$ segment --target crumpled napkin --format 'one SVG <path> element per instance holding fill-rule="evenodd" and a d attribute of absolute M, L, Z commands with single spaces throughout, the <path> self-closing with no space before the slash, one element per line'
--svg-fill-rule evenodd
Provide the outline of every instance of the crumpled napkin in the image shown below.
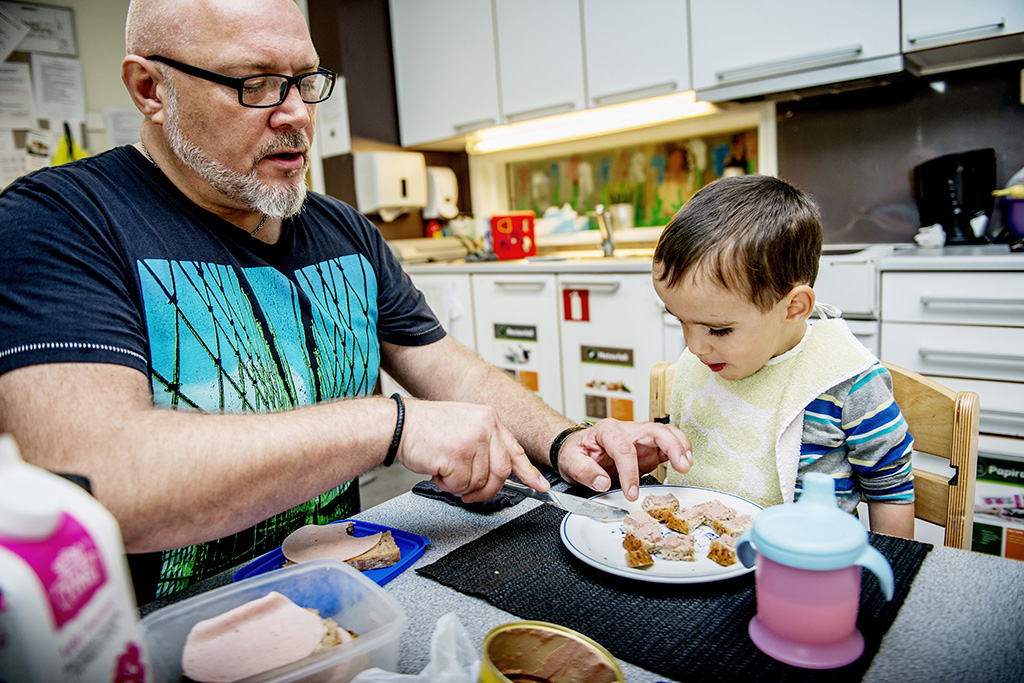
<path fill-rule="evenodd" d="M 940 224 L 933 225 L 920 228 L 914 237 L 914 241 L 921 247 L 942 247 L 945 243 L 945 232 Z"/>
<path fill-rule="evenodd" d="M 430 661 L 420 674 L 401 674 L 377 668 L 365 670 L 352 679 L 351 683 L 477 683 L 481 663 L 479 653 L 470 640 L 464 627 L 454 613 L 447 613 L 438 619 L 432 636 Z"/>

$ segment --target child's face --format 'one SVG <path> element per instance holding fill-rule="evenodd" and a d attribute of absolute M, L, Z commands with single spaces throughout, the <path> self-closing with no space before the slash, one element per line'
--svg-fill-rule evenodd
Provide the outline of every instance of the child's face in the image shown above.
<path fill-rule="evenodd" d="M 755 306 L 746 295 L 729 290 L 716 281 L 701 277 L 686 277 L 671 289 L 655 279 L 654 288 L 668 310 L 680 321 L 687 348 L 712 370 L 725 379 L 742 379 L 755 373 L 771 358 L 782 354 L 796 346 L 804 334 L 806 315 L 793 316 L 790 295 L 777 303 L 770 311 L 764 312 Z"/>

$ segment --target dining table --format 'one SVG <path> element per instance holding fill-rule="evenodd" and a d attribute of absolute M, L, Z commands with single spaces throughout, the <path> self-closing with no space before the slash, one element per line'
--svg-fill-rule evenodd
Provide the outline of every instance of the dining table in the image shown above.
<path fill-rule="evenodd" d="M 353 519 L 409 532 L 430 539 L 421 557 L 383 587 L 403 608 L 408 622 L 399 643 L 398 673 L 418 674 L 430 663 L 432 635 L 441 616 L 454 613 L 477 651 L 490 629 L 513 621 L 536 620 L 558 623 L 590 636 L 613 653 L 628 683 L 680 682 L 703 678 L 750 681 L 956 681 L 960 683 L 1024 680 L 1024 562 L 963 550 L 868 534 L 894 567 L 896 591 L 892 603 L 884 599 L 873 576 L 865 571 L 858 626 L 866 640 L 866 652 L 853 664 L 832 671 L 794 667 L 769 658 L 751 643 L 745 627 L 756 611 L 753 571 L 723 580 L 671 585 L 610 575 L 569 552 L 559 533 L 565 514 L 553 506 L 528 498 L 488 509 L 408 492 L 359 513 Z M 140 607 L 142 614 L 232 581 L 233 569 L 174 595 Z M 562 482 L 553 488 L 564 491 L 569 487 Z"/>

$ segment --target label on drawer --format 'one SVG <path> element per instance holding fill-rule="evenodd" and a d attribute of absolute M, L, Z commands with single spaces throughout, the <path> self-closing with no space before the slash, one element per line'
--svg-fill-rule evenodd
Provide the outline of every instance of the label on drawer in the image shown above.
<path fill-rule="evenodd" d="M 583 390 L 586 419 L 595 420 L 610 418 L 626 421 L 635 421 L 633 392 L 634 370 L 634 349 L 586 345 L 582 345 L 579 350 L 584 382 Z"/>

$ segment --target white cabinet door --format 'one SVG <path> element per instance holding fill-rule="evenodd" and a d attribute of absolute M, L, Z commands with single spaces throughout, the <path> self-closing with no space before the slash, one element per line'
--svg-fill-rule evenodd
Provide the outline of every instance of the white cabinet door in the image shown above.
<path fill-rule="evenodd" d="M 693 84 L 699 99 L 718 101 L 843 81 L 902 70 L 900 51 L 900 0 L 871 0 L 822 2 L 818 0 L 789 0 L 770 2 L 759 0 L 690 0 L 690 7 Z"/>
<path fill-rule="evenodd" d="M 424 295 L 428 304 L 450 336 L 472 351 L 476 352 L 475 331 L 473 319 L 471 283 L 469 274 L 416 274 L 410 276 L 414 284 Z"/>
<path fill-rule="evenodd" d="M 401 141 L 405 147 L 448 138 L 499 123 L 496 53 L 491 3 L 477 0 L 391 0 L 391 19 L 393 50 Z"/>
<path fill-rule="evenodd" d="M 960 0 L 902 0 L 902 15 L 903 23 L 902 48 L 904 52 L 911 52 L 1007 35 L 1024 31 L 1024 3 L 1019 0 L 974 0 L 967 2 Z"/>
<path fill-rule="evenodd" d="M 495 0 L 502 110 L 505 122 L 514 122 L 586 108 L 583 71 L 583 54 L 579 0 Z"/>
<path fill-rule="evenodd" d="M 477 351 L 484 360 L 503 369 L 537 394 L 556 411 L 563 412 L 558 318 L 556 299 L 556 276 L 552 274 L 527 275 L 523 274 L 473 274 L 472 280 Z"/>
<path fill-rule="evenodd" d="M 649 273 L 559 275 L 559 315 L 561 322 L 563 392 L 566 416 L 575 420 L 595 420 L 608 417 L 629 421 L 647 421 L 649 409 L 649 377 L 653 364 L 665 359 L 663 308 L 655 293 Z"/>
<path fill-rule="evenodd" d="M 600 106 L 690 90 L 688 27 L 687 9 L 685 0 L 635 0 L 629 4 L 629 11 L 623 11 L 622 0 L 583 0 L 584 45 L 589 106 Z"/>

